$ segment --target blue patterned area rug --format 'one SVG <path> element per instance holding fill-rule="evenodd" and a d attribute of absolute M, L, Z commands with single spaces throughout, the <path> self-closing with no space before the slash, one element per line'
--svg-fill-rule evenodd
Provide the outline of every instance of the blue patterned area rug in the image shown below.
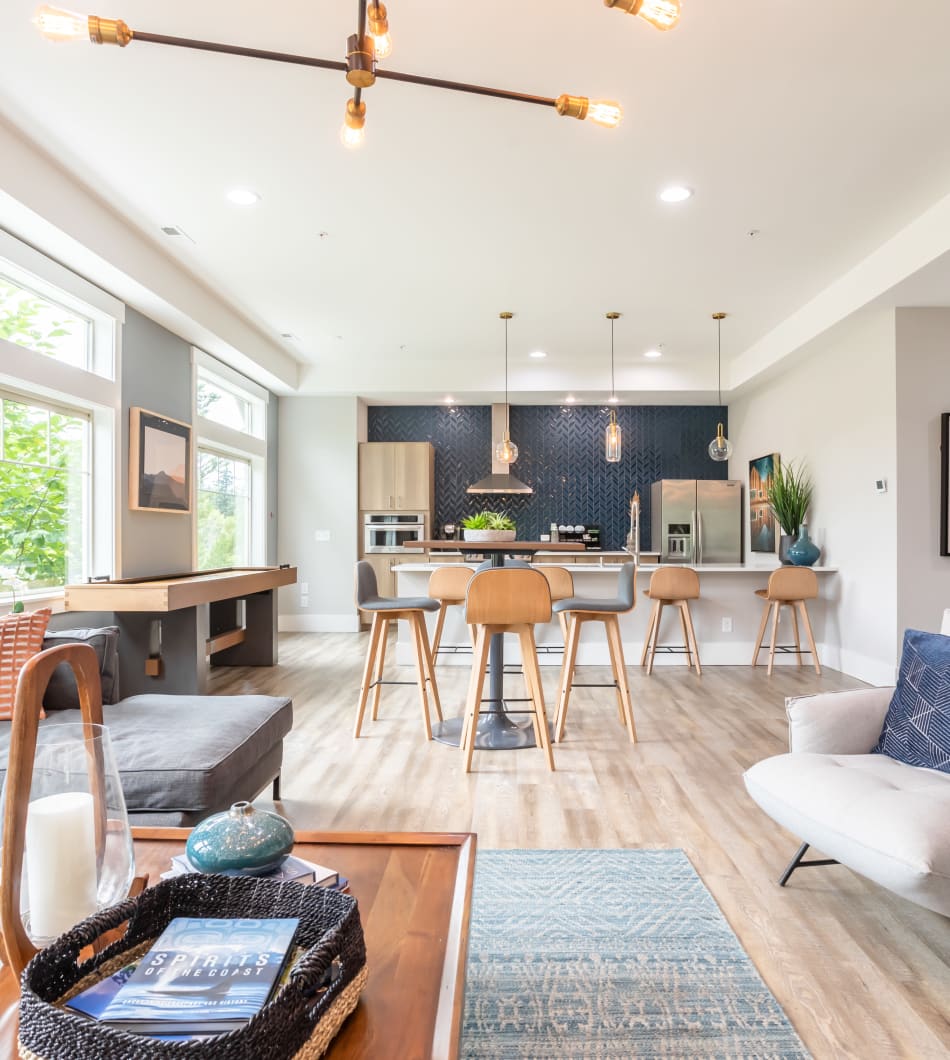
<path fill-rule="evenodd" d="M 772 1058 L 776 1060 L 807 1060 L 809 1055 L 682 850 L 482 850 L 477 853 L 461 1054 L 467 1059 L 545 1058 Z"/>

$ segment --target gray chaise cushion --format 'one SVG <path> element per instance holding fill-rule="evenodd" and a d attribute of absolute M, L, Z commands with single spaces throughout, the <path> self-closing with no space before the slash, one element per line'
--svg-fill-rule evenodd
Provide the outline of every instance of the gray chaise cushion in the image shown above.
<path fill-rule="evenodd" d="M 255 772 L 256 763 L 279 745 L 292 726 L 292 702 L 289 698 L 254 695 L 218 696 L 144 694 L 103 707 L 104 722 L 110 733 L 129 813 L 140 811 L 182 812 L 199 817 L 225 807 L 233 796 L 235 784 Z M 41 727 L 80 721 L 79 711 L 56 711 L 41 722 Z M 9 745 L 10 723 L 0 725 L 0 756 L 5 765 Z M 252 799 L 258 790 L 242 793 L 242 797 Z"/>

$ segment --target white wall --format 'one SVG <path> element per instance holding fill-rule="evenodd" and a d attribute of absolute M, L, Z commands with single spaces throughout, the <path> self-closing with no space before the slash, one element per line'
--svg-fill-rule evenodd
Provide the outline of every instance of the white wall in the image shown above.
<path fill-rule="evenodd" d="M 939 556 L 940 494 L 940 413 L 950 411 L 950 308 L 898 309 L 896 312 L 897 376 L 897 445 L 898 451 L 897 544 L 899 560 L 898 604 L 898 631 L 910 628 L 938 631 L 944 609 L 950 606 L 950 557 Z"/>
<path fill-rule="evenodd" d="M 360 411 L 357 398 L 280 397 L 278 471 L 278 551 L 280 561 L 298 566 L 298 584 L 279 590 L 279 629 L 293 631 L 358 631 L 358 617 L 354 602 L 354 570 L 358 555 L 358 446 Z M 308 585 L 308 603 L 302 604 L 302 585 Z"/>
<path fill-rule="evenodd" d="M 735 448 L 729 476 L 748 481 L 748 461 L 772 452 L 805 463 L 816 487 L 808 526 L 822 552 L 821 563 L 840 567 L 840 573 L 822 580 L 822 591 L 834 599 L 826 618 L 824 663 L 875 685 L 893 682 L 898 654 L 896 477 L 895 311 L 872 309 L 853 316 L 806 345 L 776 373 L 770 373 L 738 392 L 729 403 L 729 436 Z M 875 492 L 875 479 L 886 478 L 891 486 L 885 495 Z"/>

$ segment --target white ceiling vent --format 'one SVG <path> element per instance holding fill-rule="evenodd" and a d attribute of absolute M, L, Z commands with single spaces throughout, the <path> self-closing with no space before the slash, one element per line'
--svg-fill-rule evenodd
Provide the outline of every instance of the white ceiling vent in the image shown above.
<path fill-rule="evenodd" d="M 161 231 L 166 235 L 172 237 L 182 237 L 194 244 L 195 242 L 180 226 L 172 225 L 161 225 Z"/>

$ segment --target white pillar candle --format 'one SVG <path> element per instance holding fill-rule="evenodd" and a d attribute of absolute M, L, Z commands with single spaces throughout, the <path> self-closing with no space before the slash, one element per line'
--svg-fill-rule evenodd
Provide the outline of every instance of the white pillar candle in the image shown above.
<path fill-rule="evenodd" d="M 35 940 L 55 938 L 97 910 L 97 880 L 93 796 L 87 792 L 66 792 L 37 799 L 29 804 L 25 840 L 29 895 L 30 934 Z"/>

